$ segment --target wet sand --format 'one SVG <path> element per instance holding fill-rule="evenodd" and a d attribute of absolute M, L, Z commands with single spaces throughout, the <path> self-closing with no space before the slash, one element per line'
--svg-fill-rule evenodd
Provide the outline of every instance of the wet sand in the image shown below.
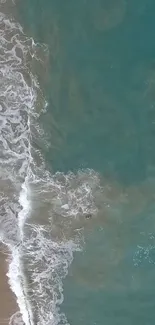
<path fill-rule="evenodd" d="M 13 293 L 10 288 L 8 283 L 8 279 L 6 275 L 8 266 L 6 261 L 7 255 L 3 254 L 2 252 L 2 248 L 0 248 L 0 325 L 4 325 L 9 324 L 10 317 L 16 312 L 18 311 L 18 307 L 16 301 L 16 299 Z"/>

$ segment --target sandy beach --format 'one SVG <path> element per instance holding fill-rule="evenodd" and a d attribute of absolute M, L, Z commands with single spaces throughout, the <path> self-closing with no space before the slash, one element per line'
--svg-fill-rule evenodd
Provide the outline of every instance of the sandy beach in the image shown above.
<path fill-rule="evenodd" d="M 6 275 L 7 271 L 7 263 L 6 261 L 7 255 L 3 254 L 1 248 L 0 253 L 0 324 L 3 325 L 9 324 L 10 317 L 17 311 L 18 311 L 18 307 L 16 301 L 16 299 L 13 293 L 10 288 L 8 283 L 8 279 Z"/>

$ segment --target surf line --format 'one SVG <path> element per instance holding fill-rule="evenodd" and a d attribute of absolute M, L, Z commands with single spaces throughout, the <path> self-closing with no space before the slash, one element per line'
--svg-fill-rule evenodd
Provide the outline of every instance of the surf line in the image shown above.
<path fill-rule="evenodd" d="M 22 249 L 24 246 L 24 236 L 23 229 L 26 217 L 28 216 L 29 210 L 29 202 L 27 198 L 27 194 L 26 181 L 27 176 L 26 175 L 25 181 L 22 185 L 21 187 L 21 191 L 19 197 L 19 202 L 22 208 L 20 212 L 19 210 L 18 216 L 18 220 L 20 236 L 20 241 L 15 247 L 10 245 L 9 246 L 10 249 L 12 254 L 12 260 L 9 265 L 9 270 L 7 275 L 9 279 L 9 283 L 12 290 L 15 294 L 17 299 L 17 303 L 24 323 L 26 325 L 34 325 L 34 320 L 33 314 L 30 303 L 28 300 L 27 294 L 26 289 L 27 291 L 28 286 L 26 282 L 26 278 L 24 274 L 24 269 L 22 261 Z M 10 325 L 11 325 L 11 318 L 10 320 Z"/>

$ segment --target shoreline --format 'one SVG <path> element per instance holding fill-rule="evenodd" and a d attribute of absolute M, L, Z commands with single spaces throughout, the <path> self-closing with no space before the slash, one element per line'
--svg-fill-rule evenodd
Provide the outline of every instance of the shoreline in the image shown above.
<path fill-rule="evenodd" d="M 16 296 L 12 290 L 9 284 L 9 279 L 7 275 L 9 267 L 9 258 L 8 258 L 11 253 L 6 245 L 4 245 L 0 240 L 0 325 L 23 325 L 23 321 L 22 321 Z M 1 3 L 0 4 L 0 13 L 10 17 L 12 17 L 16 20 L 17 11 L 16 10 L 16 6 L 17 6 L 15 2 L 11 0 L 7 0 Z"/>
<path fill-rule="evenodd" d="M 0 246 L 0 302 L 1 300 L 0 307 L 0 321 L 1 325 L 5 325 L 9 324 L 10 320 L 10 319 L 14 314 L 18 312 L 19 309 L 16 300 L 16 298 L 9 285 L 7 275 L 8 268 L 7 257 L 5 253 L 3 253 L 3 250 L 7 252 L 7 248 L 5 248 L 2 246 Z"/>

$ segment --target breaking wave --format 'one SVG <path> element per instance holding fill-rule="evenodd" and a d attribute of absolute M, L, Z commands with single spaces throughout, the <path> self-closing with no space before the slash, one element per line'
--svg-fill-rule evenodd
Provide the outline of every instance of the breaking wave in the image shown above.
<path fill-rule="evenodd" d="M 35 44 L 34 40 L 25 36 L 21 26 L 12 19 L 1 13 L 0 18 L 0 212 L 1 216 L 0 223 L 0 237 L 2 242 L 8 246 L 11 253 L 8 273 L 9 283 L 12 290 L 16 295 L 21 314 L 16 313 L 10 320 L 10 324 L 21 324 L 21 315 L 26 325 L 35 324 L 42 325 L 67 324 L 67 320 L 64 314 L 61 314 L 60 307 L 63 300 L 63 280 L 73 259 L 74 251 L 81 249 L 82 237 L 82 230 L 85 224 L 85 217 L 96 215 L 97 211 L 95 200 L 95 193 L 100 191 L 100 181 L 97 173 L 89 169 L 79 171 L 75 174 L 71 173 L 65 174 L 58 172 L 52 176 L 46 169 L 44 160 L 39 150 L 35 148 L 35 137 L 40 133 L 43 138 L 43 130 L 39 129 L 37 119 L 46 105 L 36 77 L 32 73 L 30 68 L 34 60 L 38 59 L 38 48 L 47 53 L 47 46 Z"/>

